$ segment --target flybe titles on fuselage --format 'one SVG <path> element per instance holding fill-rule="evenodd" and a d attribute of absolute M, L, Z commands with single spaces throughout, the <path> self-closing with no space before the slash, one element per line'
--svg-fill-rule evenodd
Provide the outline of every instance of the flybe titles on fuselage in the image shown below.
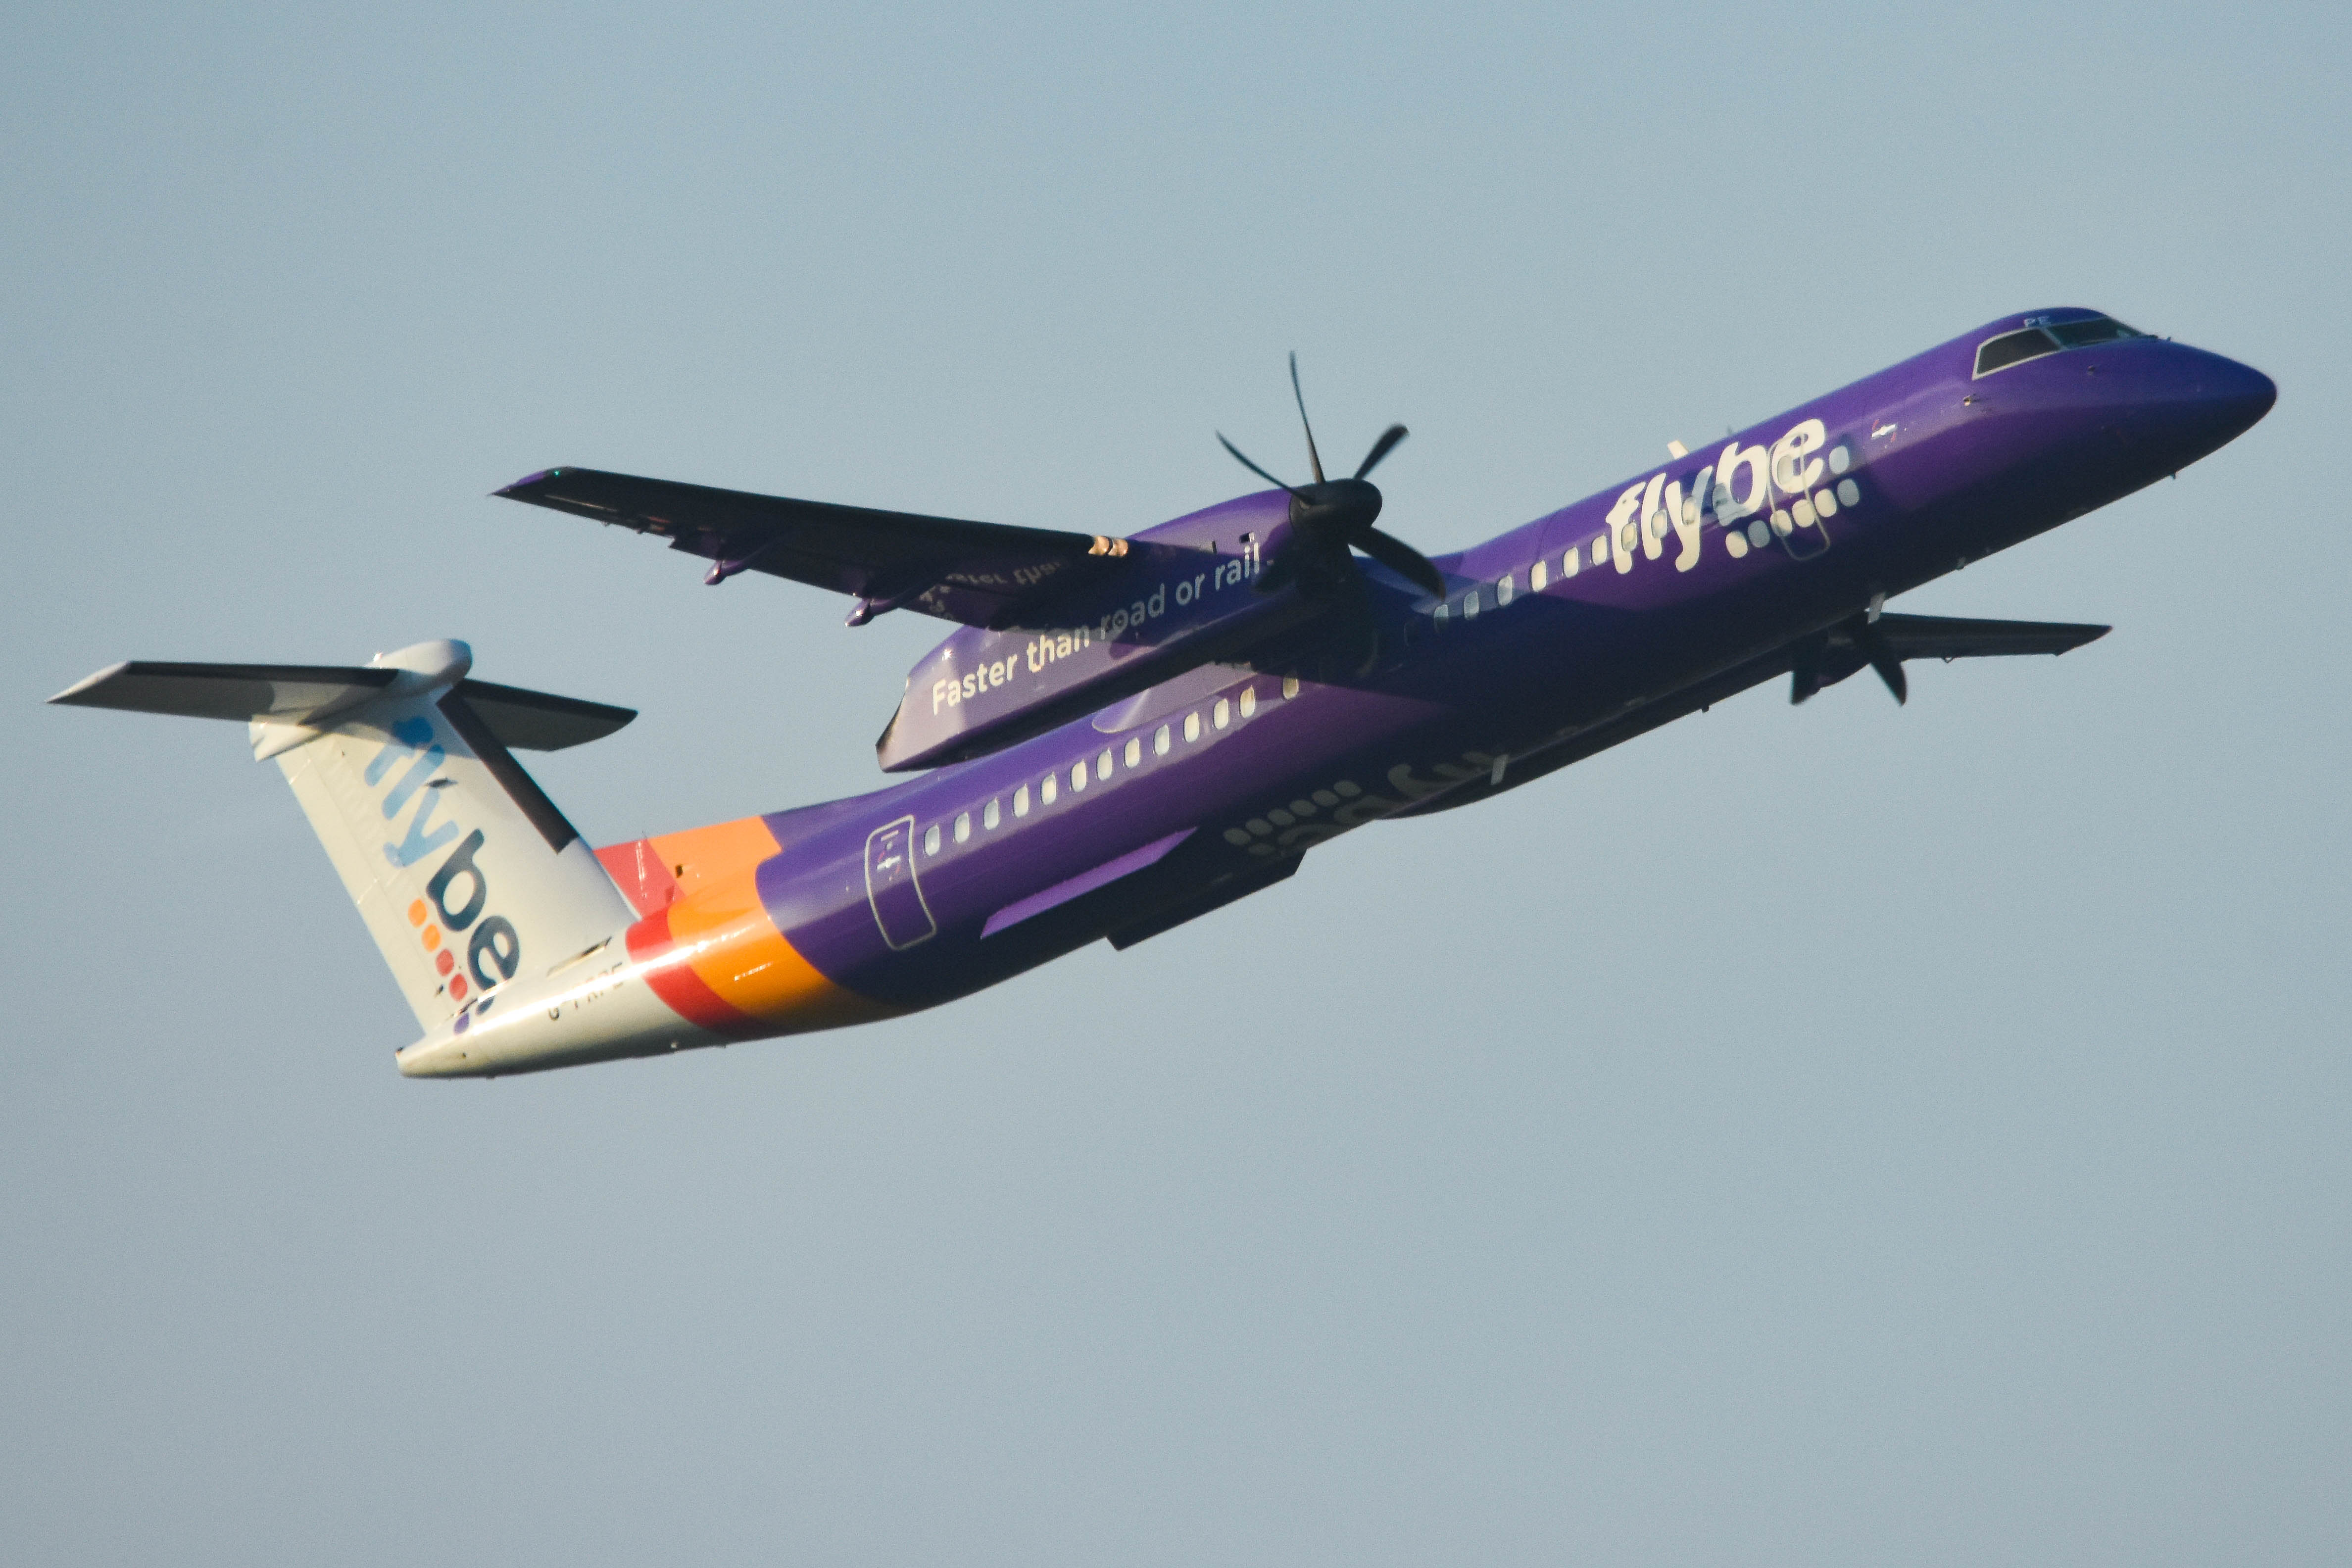
<path fill-rule="evenodd" d="M 1609 510 L 1592 548 L 1592 565 L 1606 558 L 1621 574 L 1632 572 L 1637 560 L 1659 560 L 1670 538 L 1677 541 L 1674 566 L 1684 573 L 1696 566 L 1709 518 L 1723 531 L 1726 552 L 1736 560 L 1780 538 L 1801 556 L 1828 547 L 1823 521 L 1861 500 L 1860 487 L 1847 473 L 1858 459 L 1847 440 L 1832 446 L 1824 421 L 1813 416 L 1798 422 L 1769 447 L 1732 439 L 1715 461 L 1699 468 L 1687 486 L 1663 471 L 1624 487 Z"/>

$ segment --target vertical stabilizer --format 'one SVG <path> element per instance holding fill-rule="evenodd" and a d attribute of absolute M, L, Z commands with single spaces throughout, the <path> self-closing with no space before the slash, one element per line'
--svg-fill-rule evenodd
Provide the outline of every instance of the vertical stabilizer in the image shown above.
<path fill-rule="evenodd" d="M 423 1027 L 431 1032 L 467 1009 L 485 1009 L 509 982 L 535 980 L 624 933 L 633 915 L 591 849 L 454 688 L 462 667 L 449 675 L 427 669 L 420 690 L 390 693 L 328 721 L 324 731 L 275 756 Z M 268 748 L 276 726 L 256 723 L 257 751 Z"/>

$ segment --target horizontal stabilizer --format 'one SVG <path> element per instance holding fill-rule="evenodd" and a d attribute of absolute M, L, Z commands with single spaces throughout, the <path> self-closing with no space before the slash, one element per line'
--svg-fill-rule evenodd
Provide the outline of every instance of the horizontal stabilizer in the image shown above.
<path fill-rule="evenodd" d="M 530 476 L 496 492 L 499 496 L 668 539 L 672 547 L 713 562 L 704 580 L 714 585 L 740 572 L 755 571 L 856 596 L 851 625 L 899 606 L 971 626 L 1003 626 L 1023 610 L 1120 570 L 1129 548 L 1125 540 L 1051 530 L 950 519 L 756 494 L 579 468 L 560 468 Z"/>
<path fill-rule="evenodd" d="M 311 727 L 385 691 L 404 672 L 395 668 L 130 661 L 99 672 L 49 700 L 54 704 Z M 604 738 L 635 719 L 635 710 L 464 678 L 455 685 L 498 741 L 512 749 L 551 751 Z"/>
<path fill-rule="evenodd" d="M 635 710 L 469 679 L 459 681 L 456 689 L 503 745 L 515 750 L 554 751 L 602 739 L 630 723 L 637 714 Z"/>

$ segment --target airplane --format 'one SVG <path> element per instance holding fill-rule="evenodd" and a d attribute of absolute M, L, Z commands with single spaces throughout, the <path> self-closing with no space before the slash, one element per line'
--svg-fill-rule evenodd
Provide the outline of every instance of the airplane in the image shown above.
<path fill-rule="evenodd" d="M 1292 877 L 1308 850 L 1359 826 L 1472 805 L 1782 675 L 1796 703 L 1868 668 L 1904 702 L 1906 661 L 2066 653 L 2108 626 L 1901 615 L 1887 600 L 2166 478 L 2248 430 L 2277 393 L 2259 371 L 2079 308 L 2005 317 L 1697 451 L 1669 443 L 1669 462 L 1481 543 L 1432 559 L 1377 525 L 1382 500 L 1369 476 L 1406 435 L 1392 425 L 1346 478 L 1326 473 L 1291 363 L 1311 479 L 1288 483 L 1224 443 L 1271 486 L 1123 538 L 969 521 L 750 494 L 573 467 L 532 473 L 497 495 L 653 536 L 708 563 L 707 583 L 761 573 L 847 595 L 851 626 L 901 610 L 958 624 L 914 668 L 876 749 L 883 772 L 913 775 L 858 796 L 592 848 L 514 758 L 608 736 L 633 710 L 474 679 L 467 644 L 432 640 L 352 667 L 131 662 L 110 667 L 50 700 L 60 704 L 247 721 L 255 758 L 278 763 L 415 1013 L 422 1037 L 395 1054 L 404 1076 L 483 1079 L 861 1024 L 953 1001 L 1099 939 L 1122 951 Z"/>

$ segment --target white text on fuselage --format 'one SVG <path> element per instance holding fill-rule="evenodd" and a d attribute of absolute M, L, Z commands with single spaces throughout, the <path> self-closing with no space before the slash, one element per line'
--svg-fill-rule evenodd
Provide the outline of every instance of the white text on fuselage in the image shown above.
<path fill-rule="evenodd" d="M 1040 632 L 1017 651 L 982 665 L 959 676 L 935 679 L 931 687 L 931 711 L 935 715 L 1011 682 L 1024 666 L 1033 676 L 1099 643 L 1118 642 L 1167 614 L 1171 606 L 1187 609 L 1226 589 L 1245 584 L 1260 571 L 1258 544 L 1250 539 L 1238 555 L 1213 557 L 1205 570 L 1156 584 L 1149 594 L 1105 613 L 1093 624 Z"/>
<path fill-rule="evenodd" d="M 1603 531 L 1592 541 L 1592 565 L 1606 558 L 1621 574 L 1632 572 L 1637 560 L 1661 559 L 1670 536 L 1679 543 L 1673 562 L 1677 571 L 1691 571 L 1697 563 L 1709 516 L 1723 531 L 1726 550 L 1734 559 L 1821 522 L 1860 499 L 1859 487 L 1845 475 L 1854 458 L 1845 444 L 1831 448 L 1824 421 L 1810 417 L 1795 425 L 1769 447 L 1730 441 L 1715 463 L 1701 468 L 1687 487 L 1662 472 L 1625 487 L 1603 520 Z"/>

